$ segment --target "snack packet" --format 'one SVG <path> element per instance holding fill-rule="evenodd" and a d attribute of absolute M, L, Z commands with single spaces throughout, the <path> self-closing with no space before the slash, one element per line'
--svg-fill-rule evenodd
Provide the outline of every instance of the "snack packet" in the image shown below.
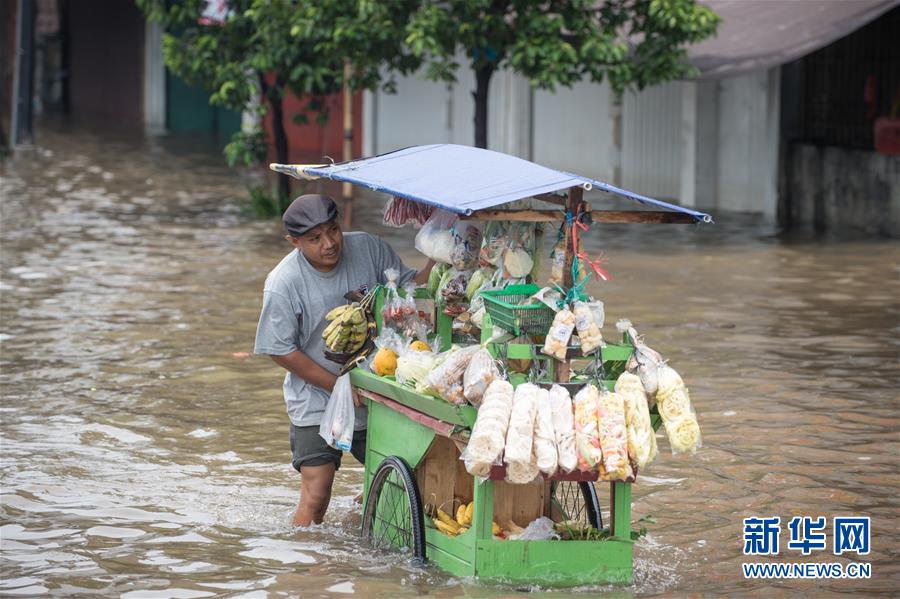
<path fill-rule="evenodd" d="M 622 396 L 610 392 L 604 388 L 600 392 L 598 404 L 598 417 L 599 435 L 603 459 L 604 469 L 608 477 L 607 480 L 626 480 L 634 475 L 628 460 L 627 443 L 627 432 L 625 420 L 624 403 Z"/>
<path fill-rule="evenodd" d="M 479 349 L 478 345 L 464 348 L 447 350 L 444 361 L 428 375 L 426 383 L 426 391 L 431 393 L 453 404 L 465 404 L 465 399 L 462 379 L 470 360 Z"/>
<path fill-rule="evenodd" d="M 558 385 L 553 385 L 549 392 L 551 412 L 558 455 L 558 466 L 565 472 L 571 472 L 577 467 L 578 463 L 575 446 L 575 434 L 573 409 L 571 396 L 566 389 Z"/>
<path fill-rule="evenodd" d="M 679 374 L 669 366 L 662 364 L 658 370 L 658 389 L 656 395 L 657 406 L 665 428 L 673 454 L 689 452 L 693 454 L 702 446 L 700 431 L 696 416 L 691 404 L 688 392 Z"/>
<path fill-rule="evenodd" d="M 565 360 L 569 341 L 576 324 L 575 318 L 571 311 L 566 306 L 556 314 L 546 338 L 545 343 L 542 349 L 542 353 L 549 355 L 561 361 Z"/>
<path fill-rule="evenodd" d="M 532 463 L 532 450 L 534 431 L 534 423 L 537 411 L 537 400 L 539 388 L 535 385 L 530 383 L 525 383 L 517 387 L 514 394 L 512 410 L 506 439 L 505 454 L 505 462 L 510 463 L 515 462 Z"/>
<path fill-rule="evenodd" d="M 514 393 L 512 385 L 506 381 L 497 379 L 490 384 L 484 394 L 466 450 L 469 459 L 466 463 L 467 471 L 472 475 L 487 476 L 475 472 L 489 471 L 491 465 L 497 461 L 504 449 L 513 402 Z"/>
<path fill-rule="evenodd" d="M 583 355 L 588 355 L 603 344 L 603 339 L 601 329 L 603 325 L 604 317 L 604 310 L 602 301 L 583 302 L 577 300 L 574 304 L 574 316 Z"/>
<path fill-rule="evenodd" d="M 553 475 L 556 471 L 558 462 L 558 456 L 549 390 L 539 389 L 537 397 L 537 412 L 535 421 L 533 451 L 534 462 L 541 472 L 549 476 Z"/>
<path fill-rule="evenodd" d="M 628 454 L 631 461 L 640 469 L 648 465 L 658 453 L 655 432 L 652 427 L 647 398 L 645 390 L 638 376 L 624 371 L 618 378 L 615 385 L 615 392 L 623 398 L 628 441 Z"/>
<path fill-rule="evenodd" d="M 599 390 L 592 384 L 588 384 L 577 393 L 574 400 L 574 418 L 575 440 L 578 470 L 587 471 L 595 468 L 602 458 L 602 452 L 599 435 L 597 415 L 597 406 L 599 398 Z"/>
<path fill-rule="evenodd" d="M 490 384 L 496 379 L 500 378 L 500 372 L 493 357 L 487 349 L 480 349 L 474 354 L 465 371 L 463 379 L 464 396 L 473 406 L 477 407 L 481 404 L 483 395 Z"/>

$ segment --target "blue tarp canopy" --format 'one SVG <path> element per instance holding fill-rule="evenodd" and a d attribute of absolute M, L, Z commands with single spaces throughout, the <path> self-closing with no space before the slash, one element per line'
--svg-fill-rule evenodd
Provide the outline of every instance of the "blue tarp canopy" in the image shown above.
<path fill-rule="evenodd" d="M 492 208 L 514 201 L 581 186 L 587 190 L 595 188 L 651 206 L 691 215 L 698 221 L 712 222 L 709 215 L 633 193 L 593 179 L 541 166 L 526 160 L 498 152 L 455 144 L 435 144 L 411 147 L 372 157 L 331 165 L 269 165 L 272 170 L 305 179 L 325 178 L 350 183 L 468 215 L 477 210 Z"/>

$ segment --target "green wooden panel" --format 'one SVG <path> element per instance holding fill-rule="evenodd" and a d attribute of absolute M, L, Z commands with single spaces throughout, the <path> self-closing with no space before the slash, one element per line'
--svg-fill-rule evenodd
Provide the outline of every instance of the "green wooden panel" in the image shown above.
<path fill-rule="evenodd" d="M 403 458 L 413 469 L 417 466 L 429 448 L 434 438 L 435 434 L 432 430 L 408 418 L 398 415 L 396 411 L 376 402 L 369 402 L 368 409 L 368 419 L 367 452 L 370 447 L 373 452 L 386 456 L 394 455 Z M 367 453 L 367 470 L 374 472 L 381 460 L 375 460 L 369 465 Z"/>
<path fill-rule="evenodd" d="M 426 547 L 426 559 L 455 576 L 461 576 L 470 577 L 474 576 L 475 568 L 474 560 L 475 552 L 471 546 L 466 545 L 461 537 L 450 538 L 426 523 L 425 531 Z M 472 536 L 471 530 L 463 536 Z"/>
<path fill-rule="evenodd" d="M 424 395 L 389 378 L 381 377 L 360 368 L 355 368 L 350 372 L 352 385 L 382 395 L 418 411 L 443 421 L 463 427 L 471 427 L 474 423 L 477 416 L 477 410 L 470 405 L 459 406 L 451 404 L 443 400 Z"/>
<path fill-rule="evenodd" d="M 476 576 L 481 580 L 491 580 L 518 583 L 533 583 L 560 587 L 602 583 L 630 583 L 632 579 L 632 558 L 633 542 L 616 540 L 592 541 L 534 541 L 478 540 L 476 548 Z"/>
<path fill-rule="evenodd" d="M 612 482 L 612 496 L 614 519 L 612 524 L 615 537 L 620 540 L 630 540 L 631 536 L 631 483 L 617 482 Z"/>
<path fill-rule="evenodd" d="M 211 95 L 202 88 L 190 86 L 167 70 L 166 75 L 166 126 L 169 131 L 176 133 L 198 133 L 216 136 L 219 140 L 226 141 L 241 128 L 241 113 L 208 104 Z"/>

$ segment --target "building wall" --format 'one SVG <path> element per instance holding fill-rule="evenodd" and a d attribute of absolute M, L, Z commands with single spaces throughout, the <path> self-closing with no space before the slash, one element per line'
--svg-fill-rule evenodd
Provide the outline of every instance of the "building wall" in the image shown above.
<path fill-rule="evenodd" d="M 102 121 L 111 126 L 143 128 L 144 17 L 134 3 L 117 0 L 71 0 L 68 4 L 69 77 L 70 113 L 76 117 Z"/>
<path fill-rule="evenodd" d="M 805 144 L 795 144 L 789 148 L 791 167 L 788 172 L 787 192 L 790 198 L 789 207 L 790 224 L 795 227 L 811 226 L 818 230 L 853 231 L 892 237 L 900 237 L 900 157 L 879 154 L 869 151 Z"/>
<path fill-rule="evenodd" d="M 672 82 L 624 95 L 619 103 L 607 84 L 584 83 L 552 92 L 529 89 L 524 79 L 508 73 L 495 74 L 490 87 L 488 148 L 534 160 L 540 164 L 610 182 L 639 193 L 713 211 L 718 209 L 775 214 L 778 141 L 779 76 L 776 69 L 754 72 L 718 82 Z M 367 131 L 375 141 L 366 140 L 366 147 L 377 154 L 412 145 L 432 143 L 473 144 L 473 78 L 467 69 L 460 70 L 458 83 L 451 86 L 410 77 L 399 80 L 397 95 L 373 94 Z"/>

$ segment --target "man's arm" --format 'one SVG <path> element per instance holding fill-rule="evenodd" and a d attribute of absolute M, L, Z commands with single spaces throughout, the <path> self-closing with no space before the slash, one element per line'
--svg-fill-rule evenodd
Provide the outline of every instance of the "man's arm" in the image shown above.
<path fill-rule="evenodd" d="M 429 259 L 424 268 L 419 271 L 414 278 L 415 283 L 418 285 L 422 285 L 426 284 L 430 275 L 432 269 L 436 263 L 433 259 Z"/>
<path fill-rule="evenodd" d="M 330 393 L 332 390 L 337 379 L 335 375 L 321 367 L 305 354 L 299 351 L 294 351 L 284 355 L 275 355 L 269 354 L 269 357 L 277 364 L 305 381 L 322 389 Z"/>

